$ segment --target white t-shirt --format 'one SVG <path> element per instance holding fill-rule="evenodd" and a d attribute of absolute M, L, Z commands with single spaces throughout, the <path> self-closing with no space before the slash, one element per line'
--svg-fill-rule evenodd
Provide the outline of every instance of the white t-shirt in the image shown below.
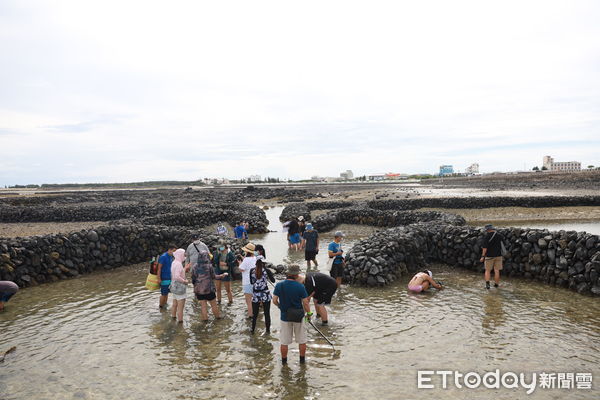
<path fill-rule="evenodd" d="M 250 279 L 250 270 L 256 266 L 256 257 L 245 257 L 242 262 L 239 266 L 239 269 L 242 273 L 242 285 L 247 285 L 251 284 Z"/>

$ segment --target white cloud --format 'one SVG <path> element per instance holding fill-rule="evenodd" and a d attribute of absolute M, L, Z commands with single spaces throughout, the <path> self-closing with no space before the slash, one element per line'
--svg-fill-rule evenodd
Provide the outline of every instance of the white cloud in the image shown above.
<path fill-rule="evenodd" d="M 540 163 L 544 154 L 598 165 L 599 129 L 600 5 L 592 1 L 522 1 L 330 2 L 208 2 L 74 1 L 10 1 L 0 4 L 0 88 L 0 145 L 3 155 L 0 184 L 81 181 L 110 181 L 172 179 L 194 179 L 206 176 L 240 177 L 254 174 L 298 178 L 313 175 L 337 175 L 341 170 L 352 169 L 358 174 L 386 171 L 434 172 L 439 164 L 453 163 L 459 170 L 478 160 L 483 171 L 512 170 Z"/>

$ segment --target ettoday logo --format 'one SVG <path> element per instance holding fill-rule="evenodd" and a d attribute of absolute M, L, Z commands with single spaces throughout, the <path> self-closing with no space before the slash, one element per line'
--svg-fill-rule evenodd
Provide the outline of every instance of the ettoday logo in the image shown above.
<path fill-rule="evenodd" d="M 422 389 L 433 389 L 438 388 L 447 389 L 452 384 L 459 389 L 465 388 L 470 389 L 476 389 L 482 386 L 488 389 L 517 389 L 521 388 L 525 390 L 526 394 L 532 394 L 537 388 L 546 389 L 580 389 L 584 390 L 592 388 L 592 373 L 533 373 L 527 374 L 523 373 L 507 372 L 502 373 L 498 368 L 497 370 L 485 372 L 483 375 L 477 372 L 465 372 L 442 370 L 438 371 L 428 370 L 417 372 L 417 388 Z"/>

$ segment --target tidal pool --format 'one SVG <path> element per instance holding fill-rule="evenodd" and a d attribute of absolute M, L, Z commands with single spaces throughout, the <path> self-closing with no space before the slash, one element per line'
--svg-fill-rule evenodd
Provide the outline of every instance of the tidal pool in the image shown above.
<path fill-rule="evenodd" d="M 264 323 L 261 316 L 255 336 L 250 335 L 239 281 L 234 282 L 235 299 L 233 306 L 222 305 L 223 320 L 199 321 L 199 307 L 189 294 L 183 325 L 174 323 L 167 313 L 158 312 L 158 293 L 145 290 L 146 264 L 141 264 L 21 290 L 7 305 L 7 311 L 0 313 L 0 352 L 17 346 L 0 366 L 0 399 L 7 399 L 351 399 L 400 399 L 434 396 L 445 399 L 492 398 L 502 399 L 529 398 L 535 399 L 598 398 L 595 381 L 591 390 L 538 389 L 528 397 L 523 389 L 441 389 L 439 380 L 436 389 L 417 389 L 417 370 L 446 370 L 483 373 L 497 369 L 519 373 L 592 373 L 595 380 L 600 374 L 600 300 L 537 282 L 511 278 L 502 282 L 501 288 L 487 291 L 479 274 L 440 265 L 431 266 L 435 277 L 447 285 L 446 290 L 414 295 L 406 292 L 407 277 L 393 285 L 378 289 L 343 286 L 335 296 L 331 308 L 330 327 L 319 327 L 335 344 L 335 352 L 310 326 L 306 366 L 298 364 L 297 346 L 292 345 L 289 366 L 282 366 L 279 360 L 279 320 L 276 308 L 272 309 L 273 335 L 264 337 Z M 277 219 L 280 208 L 267 211 L 274 233 L 252 237 L 253 241 L 264 243 L 271 262 L 303 261 L 303 253 L 288 250 Z M 349 250 L 352 242 L 373 232 L 374 228 L 341 226 L 348 234 L 345 250 Z M 321 243 L 320 262 L 324 265 L 325 251 L 330 235 L 324 233 Z"/>

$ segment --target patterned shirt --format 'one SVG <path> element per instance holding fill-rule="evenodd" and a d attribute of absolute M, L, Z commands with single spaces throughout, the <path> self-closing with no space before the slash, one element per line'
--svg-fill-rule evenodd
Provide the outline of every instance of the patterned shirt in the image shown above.
<path fill-rule="evenodd" d="M 263 268 L 262 278 L 258 279 L 256 277 L 256 268 L 253 268 L 250 272 L 250 280 L 253 287 L 253 293 L 252 302 L 256 303 L 259 302 L 266 302 L 271 301 L 272 297 L 268 287 L 267 278 L 267 274 L 265 268 Z"/>

